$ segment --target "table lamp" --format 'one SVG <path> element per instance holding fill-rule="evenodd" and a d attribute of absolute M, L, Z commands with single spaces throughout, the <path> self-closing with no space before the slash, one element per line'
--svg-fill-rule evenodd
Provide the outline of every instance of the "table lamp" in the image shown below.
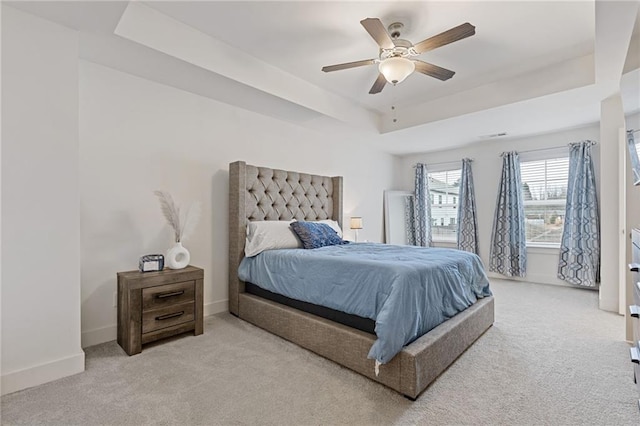
<path fill-rule="evenodd" d="M 356 230 L 355 231 L 355 242 L 359 241 L 358 240 L 358 230 L 363 228 L 362 223 L 363 225 L 362 218 L 360 217 L 351 217 L 350 220 L 350 229 Z"/>

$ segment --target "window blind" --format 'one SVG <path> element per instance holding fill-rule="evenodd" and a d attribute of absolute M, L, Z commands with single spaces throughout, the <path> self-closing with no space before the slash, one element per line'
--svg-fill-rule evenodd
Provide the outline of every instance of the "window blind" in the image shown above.
<path fill-rule="evenodd" d="M 432 234 L 434 241 L 456 241 L 457 219 L 457 206 L 459 194 L 459 189 L 461 177 L 461 169 L 456 169 L 429 173 L 429 188 L 431 195 L 432 205 L 431 212 Z"/>
<path fill-rule="evenodd" d="M 526 235 L 528 243 L 535 243 L 559 245 L 562 235 L 566 202 L 569 161 L 568 157 L 521 162 L 521 174 L 525 216 Z"/>

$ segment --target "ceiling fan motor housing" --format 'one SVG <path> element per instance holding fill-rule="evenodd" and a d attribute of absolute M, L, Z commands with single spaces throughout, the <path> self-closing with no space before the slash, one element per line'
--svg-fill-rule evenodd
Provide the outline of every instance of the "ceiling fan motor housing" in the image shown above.
<path fill-rule="evenodd" d="M 393 42 L 395 46 L 391 49 L 380 49 L 379 59 L 382 60 L 392 57 L 409 57 L 417 55 L 413 50 L 413 44 L 407 40 L 401 39 L 394 39 Z"/>
<path fill-rule="evenodd" d="M 404 24 L 403 24 L 399 22 L 394 22 L 388 26 L 388 31 L 391 38 L 395 40 L 399 38 L 400 37 L 401 31 L 404 27 Z"/>

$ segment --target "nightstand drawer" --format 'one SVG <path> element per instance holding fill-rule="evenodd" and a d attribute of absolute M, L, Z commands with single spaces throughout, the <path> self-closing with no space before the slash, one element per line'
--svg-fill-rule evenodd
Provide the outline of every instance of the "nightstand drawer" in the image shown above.
<path fill-rule="evenodd" d="M 142 332 L 143 334 L 171 326 L 193 321 L 195 317 L 194 314 L 195 303 L 193 301 L 169 306 L 151 311 L 143 312 L 142 317 Z"/>
<path fill-rule="evenodd" d="M 157 286 L 142 289 L 142 310 L 145 311 L 153 310 L 165 307 L 171 305 L 179 304 L 195 300 L 195 281 L 188 281 L 179 283 Z"/>

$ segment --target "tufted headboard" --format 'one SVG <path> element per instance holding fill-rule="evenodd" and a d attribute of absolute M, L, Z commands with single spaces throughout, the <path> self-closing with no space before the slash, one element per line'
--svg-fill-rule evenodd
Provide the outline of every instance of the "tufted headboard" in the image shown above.
<path fill-rule="evenodd" d="M 238 316 L 239 293 L 244 292 L 244 283 L 237 278 L 238 267 L 243 257 L 246 234 L 246 225 L 248 221 L 272 220 L 316 220 L 331 219 L 336 220 L 342 228 L 342 177 L 328 177 L 248 165 L 240 160 L 229 164 L 229 311 Z"/>

